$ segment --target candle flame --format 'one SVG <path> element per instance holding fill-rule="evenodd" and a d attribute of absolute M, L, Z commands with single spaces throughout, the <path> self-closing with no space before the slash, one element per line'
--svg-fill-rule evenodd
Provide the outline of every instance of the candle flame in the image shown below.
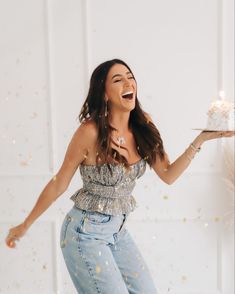
<path fill-rule="evenodd" d="M 225 98 L 225 93 L 222 89 L 219 93 L 219 96 L 221 100 L 224 100 Z"/>

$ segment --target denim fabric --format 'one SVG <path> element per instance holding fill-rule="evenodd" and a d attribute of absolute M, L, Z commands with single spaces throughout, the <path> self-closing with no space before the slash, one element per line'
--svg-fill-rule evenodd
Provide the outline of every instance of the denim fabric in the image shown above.
<path fill-rule="evenodd" d="M 62 225 L 60 239 L 62 251 L 67 268 L 78 294 L 93 294 L 97 293 L 106 294 L 157 294 L 152 278 L 145 262 L 139 250 L 125 226 L 128 215 L 124 214 L 116 216 L 83 210 L 73 207 L 67 214 Z"/>

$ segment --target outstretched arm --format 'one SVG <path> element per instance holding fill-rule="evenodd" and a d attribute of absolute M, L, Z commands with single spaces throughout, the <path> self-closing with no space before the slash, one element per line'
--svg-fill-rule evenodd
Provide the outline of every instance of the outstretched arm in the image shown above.
<path fill-rule="evenodd" d="M 94 127 L 91 123 L 85 123 L 81 124 L 74 134 L 68 146 L 63 163 L 57 174 L 49 181 L 39 196 L 35 205 L 30 213 L 27 217 L 24 222 L 16 227 L 10 229 L 8 236 L 6 238 L 6 244 L 10 247 L 15 247 L 15 240 L 19 240 L 33 223 L 54 201 L 67 190 L 70 182 L 80 163 L 84 160 L 90 146 L 92 146 L 96 140 L 96 131 Z"/>
<path fill-rule="evenodd" d="M 189 165 L 196 153 L 200 150 L 201 146 L 205 141 L 218 138 L 227 137 L 231 137 L 235 135 L 235 131 L 211 132 L 202 131 L 182 154 L 172 163 L 169 162 L 168 156 L 165 152 L 165 160 L 161 161 L 158 156 L 154 165 L 152 166 L 157 175 L 166 183 L 170 185 L 176 181 L 176 180 L 184 171 Z"/>

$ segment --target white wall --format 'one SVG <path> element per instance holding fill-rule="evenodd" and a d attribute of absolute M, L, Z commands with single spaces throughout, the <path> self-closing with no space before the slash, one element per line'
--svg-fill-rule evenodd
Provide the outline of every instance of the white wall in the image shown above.
<path fill-rule="evenodd" d="M 234 98 L 234 76 L 233 63 L 234 39 L 233 35 L 234 5 L 233 0 L 137 0 L 92 0 L 68 1 L 60 0 L 28 1 L 1 0 L 0 5 L 0 142 L 1 149 L 0 156 L 0 241 L 0 293 L 47 294 L 57 293 L 70 294 L 75 292 L 61 255 L 58 237 L 63 218 L 72 205 L 69 196 L 82 185 L 78 171 L 75 175 L 67 192 L 37 220 L 14 250 L 8 249 L 3 242 L 9 227 L 22 222 L 34 205 L 41 190 L 61 165 L 68 144 L 78 124 L 76 119 L 85 97 L 91 72 L 100 62 L 117 56 L 129 64 L 137 77 L 139 98 L 142 105 L 152 116 L 160 131 L 171 161 L 175 160 L 186 148 L 199 132 L 191 129 L 205 126 L 206 113 L 211 101 L 218 97 L 218 92 L 222 87 L 230 100 Z M 184 174 L 171 186 L 166 185 L 150 170 L 138 181 L 134 193 L 139 206 L 129 219 L 128 227 L 138 243 L 154 276 L 156 286 L 160 294 L 168 293 L 181 294 L 230 294 L 234 292 L 233 278 L 234 274 L 233 259 L 233 234 L 224 221 L 224 214 L 231 209 L 231 198 L 223 182 L 222 149 L 221 141 L 205 142 L 201 151 Z"/>

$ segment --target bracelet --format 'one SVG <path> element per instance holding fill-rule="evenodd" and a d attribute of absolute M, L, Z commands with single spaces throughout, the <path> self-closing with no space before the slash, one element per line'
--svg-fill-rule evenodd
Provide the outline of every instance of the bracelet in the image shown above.
<path fill-rule="evenodd" d="M 192 143 L 191 142 L 190 147 L 194 150 L 192 151 L 199 152 L 201 149 L 201 147 L 196 148 L 194 144 Z"/>

